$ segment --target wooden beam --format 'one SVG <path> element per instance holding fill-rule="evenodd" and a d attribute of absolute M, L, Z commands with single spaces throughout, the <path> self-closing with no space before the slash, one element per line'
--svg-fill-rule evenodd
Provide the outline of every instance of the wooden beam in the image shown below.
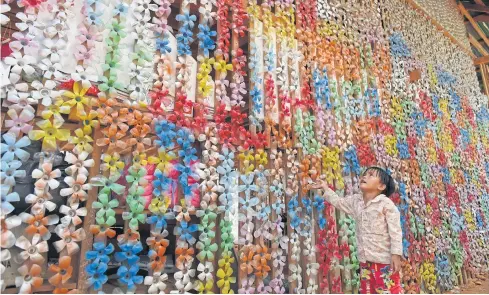
<path fill-rule="evenodd" d="M 478 25 L 471 16 L 462 3 L 459 3 L 459 9 L 462 14 L 467 18 L 473 27 L 474 29 L 484 41 L 485 42 L 488 47 L 489 45 L 489 40 L 486 36 L 484 32 L 482 32 L 482 31 Z"/>
<path fill-rule="evenodd" d="M 485 6 L 486 5 L 474 4 L 465 4 L 459 3 L 460 6 L 464 6 L 465 9 L 471 11 L 475 11 L 480 12 L 489 13 L 489 7 Z"/>
<path fill-rule="evenodd" d="M 481 64 L 480 66 L 481 70 L 482 82 L 483 82 L 484 94 L 487 95 L 488 95 L 489 91 L 488 90 L 488 75 L 487 68 L 485 64 Z"/>
<path fill-rule="evenodd" d="M 489 15 L 487 14 L 481 14 L 473 17 L 474 21 L 479 22 L 485 22 L 489 23 Z M 467 20 L 465 20 L 466 25 L 468 23 L 470 22 Z"/>
<path fill-rule="evenodd" d="M 480 42 L 474 38 L 471 34 L 468 34 L 468 38 L 470 43 L 478 50 L 480 54 L 484 56 L 489 55 L 487 51 L 484 48 Z"/>
<path fill-rule="evenodd" d="M 445 37 L 449 38 L 451 42 L 457 45 L 464 51 L 473 59 L 477 58 L 476 57 L 475 55 L 471 50 L 471 49 L 466 47 L 463 45 L 452 35 L 437 21 L 433 18 L 414 0 L 406 0 L 406 3 L 410 5 L 413 9 L 417 11 L 427 19 L 431 21 L 431 22 L 436 28 L 442 32 Z"/>
<path fill-rule="evenodd" d="M 489 63 L 489 56 L 485 56 L 478 58 L 474 59 L 474 65 L 478 65 L 485 64 Z"/>

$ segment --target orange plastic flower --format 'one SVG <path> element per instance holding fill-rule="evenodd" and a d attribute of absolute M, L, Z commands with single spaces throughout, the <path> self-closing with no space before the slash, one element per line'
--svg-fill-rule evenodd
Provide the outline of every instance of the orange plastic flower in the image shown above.
<path fill-rule="evenodd" d="M 255 275 L 258 277 L 263 278 L 267 277 L 268 273 L 271 269 L 269 265 L 268 266 L 268 262 L 271 258 L 271 254 L 269 253 L 268 252 L 268 248 L 265 246 L 257 246 L 257 253 L 253 258 L 253 264 L 255 268 Z"/>
<path fill-rule="evenodd" d="M 60 218 L 56 215 L 44 216 L 44 212 L 36 215 L 32 215 L 24 212 L 20 214 L 20 216 L 23 222 L 29 225 L 25 228 L 25 232 L 29 235 L 33 235 L 37 233 L 46 240 L 51 236 L 50 232 L 47 227 L 50 225 L 58 224 Z"/>
<path fill-rule="evenodd" d="M 186 263 L 190 263 L 193 259 L 194 251 L 195 253 L 194 248 L 188 248 L 188 244 L 185 244 L 184 247 L 180 247 L 176 248 L 175 253 L 177 255 L 176 264 L 177 268 L 182 269 L 185 265 Z"/>
<path fill-rule="evenodd" d="M 90 232 L 94 235 L 96 240 L 104 240 L 107 238 L 114 238 L 116 234 L 116 231 L 106 224 L 103 224 L 99 225 L 91 225 L 90 228 Z"/>
<path fill-rule="evenodd" d="M 116 148 L 125 149 L 127 145 L 124 141 L 120 140 L 125 136 L 125 132 L 124 132 L 120 130 L 119 131 L 109 130 L 107 134 L 105 134 L 106 138 L 98 138 L 96 142 L 97 146 L 108 146 L 108 150 L 112 150 Z"/>
<path fill-rule="evenodd" d="M 167 248 L 169 246 L 169 242 L 166 238 L 165 240 L 165 235 L 161 233 L 151 231 L 150 236 L 146 240 L 147 245 L 151 248 L 154 249 L 161 247 Z"/>
<path fill-rule="evenodd" d="M 102 95 L 101 96 L 100 93 L 98 98 L 92 100 L 92 109 L 96 110 L 101 121 L 103 124 L 103 118 L 104 118 L 109 115 L 116 110 L 113 108 L 119 105 L 117 101 L 113 98 L 107 98 L 106 96 Z"/>
<path fill-rule="evenodd" d="M 73 268 L 71 265 L 71 257 L 69 256 L 64 256 L 59 259 L 59 261 L 58 265 L 53 264 L 49 266 L 49 270 L 54 273 L 55 273 L 49 280 L 50 284 L 54 286 L 58 286 L 62 284 L 64 284 L 71 278 L 72 274 Z"/>
<path fill-rule="evenodd" d="M 117 241 L 118 239 L 119 244 L 124 244 L 128 242 L 135 242 L 140 240 L 140 234 L 136 231 L 131 230 L 133 229 L 128 229 L 125 233 L 117 236 Z"/>
<path fill-rule="evenodd" d="M 253 271 L 253 258 L 255 253 L 253 249 L 250 247 L 247 248 L 247 254 L 246 251 L 242 252 L 240 258 L 241 263 L 240 268 L 243 272 L 246 272 L 249 276 Z"/>
<path fill-rule="evenodd" d="M 30 268 L 26 265 L 22 265 L 18 270 L 19 274 L 22 279 L 18 282 L 16 278 L 16 287 L 20 287 L 19 292 L 21 294 L 33 294 L 33 288 L 37 288 L 42 286 L 44 280 L 41 276 L 42 269 L 38 264 L 33 264 Z"/>
<path fill-rule="evenodd" d="M 127 116 L 117 111 L 113 111 L 113 112 L 103 118 L 101 118 L 103 124 L 108 126 L 101 131 L 106 135 L 111 132 L 116 132 L 119 130 L 124 132 L 124 133 L 128 131 L 129 128 L 127 124 L 126 125 L 127 120 Z"/>
<path fill-rule="evenodd" d="M 165 266 L 166 260 L 166 256 L 164 255 L 166 251 L 166 247 L 159 246 L 156 250 L 151 250 L 149 254 L 150 261 L 149 265 L 151 269 L 155 272 L 161 271 Z"/>

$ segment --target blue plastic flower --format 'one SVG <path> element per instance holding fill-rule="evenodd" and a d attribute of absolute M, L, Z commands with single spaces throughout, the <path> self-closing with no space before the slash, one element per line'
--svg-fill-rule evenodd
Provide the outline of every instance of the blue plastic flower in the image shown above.
<path fill-rule="evenodd" d="M 178 178 L 179 182 L 183 185 L 181 186 L 187 186 L 188 184 L 188 178 L 191 177 L 195 179 L 196 181 L 200 179 L 198 175 L 192 169 L 192 167 L 183 165 L 181 164 L 177 164 L 176 166 L 176 170 L 181 173 L 180 174 Z"/>
<path fill-rule="evenodd" d="M 161 231 L 162 229 L 167 227 L 166 215 L 152 215 L 148 217 L 147 218 L 147 223 L 151 225 L 155 224 L 155 230 L 157 231 Z"/>
<path fill-rule="evenodd" d="M 193 245 L 196 241 L 196 240 L 192 235 L 192 233 L 196 232 L 198 230 L 198 226 L 197 224 L 193 224 L 189 226 L 187 222 L 185 221 L 181 221 L 179 225 L 176 226 L 174 230 L 174 234 L 179 237 L 180 240 L 186 241 L 191 245 Z"/>
<path fill-rule="evenodd" d="M 307 214 L 311 214 L 312 212 L 312 202 L 311 200 L 307 198 L 303 198 L 302 201 L 303 204 L 306 210 Z"/>
<path fill-rule="evenodd" d="M 183 10 L 182 14 L 177 15 L 176 18 L 177 21 L 182 23 L 181 26 L 189 27 L 191 30 L 194 26 L 194 22 L 198 19 L 197 18 L 195 15 L 191 15 L 189 11 L 190 10 Z"/>
<path fill-rule="evenodd" d="M 138 243 L 126 243 L 120 246 L 121 251 L 120 252 L 116 252 L 114 256 L 116 260 L 116 261 L 120 262 L 127 261 L 131 265 L 138 262 L 140 258 L 137 254 L 143 250 L 143 248 L 141 242 L 136 242 Z"/>
<path fill-rule="evenodd" d="M 191 37 L 193 36 L 193 32 L 189 29 L 185 27 L 181 27 L 178 32 L 180 32 L 176 35 L 177 45 L 177 50 L 179 55 L 191 55 L 191 51 L 190 44 L 195 40 Z"/>
<path fill-rule="evenodd" d="M 207 25 L 200 24 L 199 27 L 198 25 L 200 32 L 196 35 L 199 40 L 199 46 L 203 51 L 204 55 L 207 56 L 209 55 L 209 50 L 211 50 L 215 49 L 215 41 L 211 38 L 217 35 L 216 31 L 211 30 Z"/>
<path fill-rule="evenodd" d="M 171 51 L 170 43 L 168 39 L 156 39 L 156 49 L 160 51 L 163 54 L 170 53 Z"/>
<path fill-rule="evenodd" d="M 190 148 L 195 141 L 195 138 L 191 132 L 191 131 L 181 128 L 177 133 L 177 142 L 183 150 L 184 149 Z"/>
<path fill-rule="evenodd" d="M 138 276 L 137 274 L 139 270 L 139 268 L 138 264 L 133 264 L 129 269 L 125 266 L 120 266 L 117 272 L 118 278 L 119 276 L 119 280 L 122 284 L 126 285 L 129 290 L 133 290 L 136 286 L 135 285 L 144 283 L 143 282 L 143 276 Z"/>
<path fill-rule="evenodd" d="M 153 173 L 155 177 L 152 183 L 153 187 L 153 193 L 155 196 L 159 196 L 164 194 L 164 192 L 168 191 L 170 185 L 172 180 L 163 173 L 158 169 Z"/>
<path fill-rule="evenodd" d="M 184 163 L 187 165 L 194 161 L 196 161 L 198 158 L 196 154 L 197 154 L 197 150 L 196 149 L 192 147 L 187 147 L 189 148 L 179 150 L 178 152 L 178 156 L 183 159 Z"/>
<path fill-rule="evenodd" d="M 107 271 L 108 267 L 107 263 L 98 263 L 94 262 L 86 266 L 86 271 L 88 275 L 88 286 L 92 286 L 93 285 L 94 290 L 101 290 L 103 285 L 107 283 L 108 279 L 107 275 L 104 273 Z"/>
<path fill-rule="evenodd" d="M 269 216 L 271 212 L 271 210 L 270 206 L 268 206 L 262 205 L 262 206 L 259 213 L 258 214 L 258 219 L 264 221 L 269 219 Z"/>
<path fill-rule="evenodd" d="M 323 211 L 325 207 L 324 198 L 318 195 L 317 194 L 314 198 L 313 205 L 316 209 L 319 212 L 323 212 Z"/>
<path fill-rule="evenodd" d="M 88 251 L 86 252 L 85 257 L 88 260 L 93 260 L 93 263 L 97 264 L 102 263 L 108 263 L 110 260 L 109 255 L 114 251 L 114 247 L 110 242 L 107 246 L 102 242 L 97 242 L 93 244 L 93 246 L 94 250 Z"/>
<path fill-rule="evenodd" d="M 319 223 L 319 228 L 322 230 L 326 228 L 327 224 L 327 219 L 322 216 L 319 218 L 318 225 Z"/>
<path fill-rule="evenodd" d="M 127 14 L 128 10 L 128 5 L 122 2 L 120 2 L 114 7 L 113 12 L 113 16 L 118 16 L 116 15 L 125 16 Z"/>
<path fill-rule="evenodd" d="M 275 202 L 271 205 L 272 210 L 278 215 L 280 215 L 285 209 L 285 205 L 280 198 L 276 198 Z"/>
<path fill-rule="evenodd" d="M 169 148 L 173 148 L 174 142 L 173 144 L 173 140 L 176 136 L 176 131 L 175 133 L 176 126 L 172 123 L 165 120 L 161 120 L 155 124 L 155 132 L 157 135 L 159 139 L 155 140 L 155 144 L 162 147 Z"/>
<path fill-rule="evenodd" d="M 258 186 L 251 183 L 253 183 L 254 174 L 252 173 L 248 174 L 242 174 L 240 177 L 241 181 L 245 184 L 238 186 L 238 192 L 245 192 L 245 195 L 248 196 L 252 193 L 250 192 L 257 192 L 258 190 Z"/>

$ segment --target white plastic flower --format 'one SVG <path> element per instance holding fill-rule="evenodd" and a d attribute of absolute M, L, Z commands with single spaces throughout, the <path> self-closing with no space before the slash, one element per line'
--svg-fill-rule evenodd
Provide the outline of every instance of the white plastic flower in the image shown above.
<path fill-rule="evenodd" d="M 75 69 L 76 71 L 71 74 L 71 78 L 76 82 L 77 82 L 81 81 L 82 83 L 83 88 L 90 88 L 92 82 L 96 82 L 98 81 L 98 77 L 96 74 L 92 74 L 87 71 L 86 71 L 84 67 L 80 65 L 77 65 Z"/>
<path fill-rule="evenodd" d="M 45 58 L 40 62 L 39 67 L 43 70 L 44 74 L 43 77 L 47 79 L 53 79 L 59 80 L 63 78 L 63 74 L 60 72 L 61 68 L 61 64 L 57 62 L 53 63 L 50 59 Z"/>
<path fill-rule="evenodd" d="M 31 93 L 34 99 L 38 100 L 42 99 L 41 103 L 45 106 L 50 106 L 52 103 L 52 99 L 60 96 L 60 92 L 55 90 L 56 86 L 56 82 L 52 80 L 45 80 L 44 84 L 36 80 L 32 82 L 31 86 L 36 90 Z"/>
<path fill-rule="evenodd" d="M 2 155 L 2 161 L 8 162 L 14 160 L 15 157 L 19 159 L 20 161 L 24 162 L 30 158 L 30 154 L 22 149 L 23 148 L 29 146 L 31 142 L 29 138 L 26 135 L 18 140 L 14 134 L 10 133 L 6 133 L 2 136 L 5 142 L 6 143 L 1 143 L 0 148 L 0 152 Z"/>
<path fill-rule="evenodd" d="M 29 33 L 23 34 L 25 33 L 20 32 L 16 32 L 12 34 L 12 36 L 15 40 L 10 42 L 9 44 L 10 48 L 14 51 L 20 51 L 26 48 L 32 47 L 33 48 L 39 47 L 39 45 L 37 41 L 33 40 L 34 36 L 33 36 Z"/>
<path fill-rule="evenodd" d="M 28 259 L 35 263 L 41 263 L 45 260 L 42 254 L 48 251 L 48 245 L 46 240 L 41 242 L 41 237 L 39 234 L 35 234 L 32 239 L 32 243 L 24 236 L 20 236 L 16 241 L 15 245 L 25 251 L 20 252 L 18 256 L 19 260 L 22 262 Z"/>
<path fill-rule="evenodd" d="M 88 175 L 88 171 L 86 167 L 91 168 L 89 167 L 93 167 L 94 163 L 93 159 L 87 159 L 89 155 L 90 154 L 84 151 L 78 155 L 78 156 L 69 152 L 66 153 L 65 157 L 65 161 L 71 164 L 73 164 L 64 171 L 69 175 L 73 175 L 78 172 L 79 173 L 86 175 Z"/>
<path fill-rule="evenodd" d="M 32 113 L 36 112 L 32 106 L 38 103 L 36 99 L 31 98 L 30 94 L 28 93 L 20 93 L 20 92 L 16 94 L 18 95 L 8 97 L 7 100 L 10 104 L 8 107 L 9 109 L 13 109 L 18 112 L 19 112 L 25 109 Z"/>
<path fill-rule="evenodd" d="M 8 24 L 10 20 L 9 17 L 6 16 L 5 13 L 9 12 L 11 9 L 9 5 L 7 4 L 1 4 L 0 7 L 0 23 L 3 27 L 4 26 Z"/>
<path fill-rule="evenodd" d="M 10 248 L 15 245 L 16 239 L 14 233 L 10 230 L 20 225 L 22 222 L 21 218 L 15 215 L 10 216 L 6 218 L 5 217 L 6 213 L 5 215 L 1 217 L 1 221 L 0 221 L 2 225 L 1 232 L 0 247 L 3 248 Z"/>
<path fill-rule="evenodd" d="M 27 75 L 31 75 L 36 71 L 32 65 L 37 62 L 35 58 L 29 55 L 23 55 L 18 51 L 11 54 L 11 55 L 6 57 L 4 61 L 8 65 L 12 67 L 10 70 L 10 80 L 13 84 L 17 83 L 20 79 L 21 75 L 24 71 Z"/>
<path fill-rule="evenodd" d="M 76 226 L 82 223 L 80 216 L 86 216 L 87 212 L 87 208 L 83 207 L 79 208 L 79 203 L 74 203 L 69 207 L 65 205 L 62 205 L 59 210 L 60 213 L 65 215 L 65 216 L 61 218 L 61 223 L 62 225 L 67 227 L 71 225 L 72 223 L 75 227 Z"/>
<path fill-rule="evenodd" d="M 60 39 L 62 39 L 66 36 L 67 28 L 66 23 L 62 21 L 59 19 L 55 19 L 55 21 L 49 26 L 44 30 L 44 35 L 48 38 L 52 39 L 56 37 Z"/>
<path fill-rule="evenodd" d="M 3 274 L 6 268 L 4 265 L 7 261 L 11 259 L 11 255 L 9 250 L 7 249 L 2 249 L 0 253 L 0 277 L 3 279 L 0 279 L 0 291 L 4 291 L 6 285 L 4 283 L 3 277 L 4 278 Z M 14 239 L 15 241 L 15 236 Z"/>
<path fill-rule="evenodd" d="M 49 39 L 45 38 L 42 44 L 43 44 L 44 47 L 40 52 L 41 57 L 45 58 L 49 58 L 52 62 L 59 62 L 60 60 L 60 55 L 62 55 L 63 51 L 66 47 L 66 43 L 63 39 L 59 39 L 56 41 L 51 40 L 53 39 Z"/>
<path fill-rule="evenodd" d="M 8 162 L 2 161 L 1 160 L 1 165 L 0 170 L 1 168 L 0 176 L 2 183 L 9 186 L 15 186 L 16 184 L 16 178 L 26 177 L 26 171 L 24 170 L 18 170 L 22 165 L 21 161 L 16 160 Z"/>
<path fill-rule="evenodd" d="M 42 164 L 41 169 L 35 169 L 32 173 L 32 177 L 36 179 L 38 179 L 35 183 L 35 187 L 42 190 L 49 186 L 50 189 L 56 189 L 59 185 L 59 181 L 55 179 L 61 177 L 61 170 L 57 169 L 53 171 L 52 169 L 53 164 L 49 162 L 46 162 Z"/>
<path fill-rule="evenodd" d="M 214 267 L 212 262 L 208 261 L 204 262 L 206 263 L 199 263 L 199 265 L 197 267 L 197 271 L 200 272 L 198 276 L 198 279 L 201 281 L 206 281 L 211 280 L 213 279 L 213 275 Z"/>
<path fill-rule="evenodd" d="M 70 196 L 70 203 L 77 203 L 86 199 L 87 195 L 87 191 L 92 187 L 90 183 L 86 183 L 87 179 L 87 175 L 78 172 L 76 178 L 69 176 L 65 177 L 64 181 L 70 187 L 61 189 L 60 195 L 64 197 L 66 196 Z"/>
<path fill-rule="evenodd" d="M 166 285 L 165 281 L 169 280 L 168 279 L 168 275 L 165 273 L 162 274 L 161 272 L 156 272 L 151 276 L 146 276 L 144 280 L 144 285 L 145 285 L 149 286 L 148 291 L 149 294 L 160 294 L 164 293 L 166 289 Z"/>
<path fill-rule="evenodd" d="M 3 84 L 1 88 L 0 96 L 2 99 L 14 96 L 17 96 L 19 92 L 27 92 L 30 86 L 26 83 L 13 83 L 9 81 L 4 85 Z"/>
<path fill-rule="evenodd" d="M 42 214 L 44 213 L 46 209 L 51 212 L 52 211 L 56 208 L 56 204 L 50 200 L 54 199 L 53 198 L 52 195 L 47 192 L 43 190 L 37 189 L 35 189 L 35 194 L 30 194 L 26 196 L 25 201 L 27 203 L 32 205 L 31 211 L 35 214 Z"/>
<path fill-rule="evenodd" d="M 40 33 L 39 27 L 42 27 L 40 23 L 36 21 L 37 19 L 37 14 L 26 14 L 22 12 L 17 12 L 16 17 L 21 21 L 16 23 L 15 22 L 16 27 L 21 31 L 26 31 L 34 36 L 36 36 Z"/>

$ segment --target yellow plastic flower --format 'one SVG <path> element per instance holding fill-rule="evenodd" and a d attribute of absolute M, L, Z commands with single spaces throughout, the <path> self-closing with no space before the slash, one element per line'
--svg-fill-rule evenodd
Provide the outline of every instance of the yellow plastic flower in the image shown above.
<path fill-rule="evenodd" d="M 393 156 L 397 155 L 398 152 L 396 144 L 397 144 L 397 138 L 391 135 L 387 135 L 386 137 L 385 135 L 385 143 L 386 151 L 389 155 Z"/>
<path fill-rule="evenodd" d="M 255 155 L 255 159 L 257 164 L 260 165 L 266 165 L 268 162 L 267 153 L 263 151 L 265 150 L 259 149 Z"/>
<path fill-rule="evenodd" d="M 222 254 L 222 257 L 218 262 L 219 267 L 223 269 L 227 268 L 231 268 L 231 264 L 234 263 L 235 260 L 230 251 L 227 251 Z"/>
<path fill-rule="evenodd" d="M 146 166 L 148 163 L 147 157 L 146 153 L 142 153 L 137 151 L 136 150 L 133 154 L 132 162 L 134 166 L 138 166 L 138 167 L 142 166 Z"/>
<path fill-rule="evenodd" d="M 230 284 L 236 282 L 236 278 L 232 277 L 233 271 L 231 267 L 226 267 L 228 268 L 219 268 L 217 272 L 217 276 L 219 279 L 217 282 L 217 286 L 220 288 L 222 293 L 225 294 L 232 294 L 232 290 L 230 288 Z"/>
<path fill-rule="evenodd" d="M 75 146 L 74 151 L 78 154 L 84 151 L 90 154 L 93 150 L 93 148 L 92 144 L 93 140 L 89 135 L 85 134 L 81 128 L 79 128 L 75 130 L 75 136 L 71 136 L 68 141 Z"/>
<path fill-rule="evenodd" d="M 232 71 L 233 69 L 233 65 L 231 64 L 227 64 L 226 60 L 221 57 L 223 56 L 219 56 L 215 62 L 214 64 L 214 68 L 218 74 L 225 77 L 227 75 L 227 71 Z"/>
<path fill-rule="evenodd" d="M 212 84 L 208 81 L 212 79 L 208 76 L 204 79 L 199 81 L 199 83 L 198 87 L 199 93 L 201 93 L 203 97 L 205 97 L 209 96 L 212 90 Z"/>
<path fill-rule="evenodd" d="M 106 154 L 103 157 L 103 162 L 104 162 L 101 166 L 102 171 L 109 171 L 111 175 L 117 174 L 124 169 L 125 164 L 124 162 L 120 160 L 120 155 L 117 153 L 113 153 L 112 155 Z"/>
<path fill-rule="evenodd" d="M 168 173 L 172 165 L 171 161 L 175 159 L 175 156 L 173 152 L 168 152 L 164 149 L 159 148 L 158 153 L 158 157 L 150 156 L 148 160 L 149 160 L 149 163 L 153 164 L 157 164 L 156 169 L 160 170 L 163 173 Z"/>
<path fill-rule="evenodd" d="M 58 122 L 54 125 L 48 120 L 37 121 L 36 125 L 42 130 L 31 130 L 29 133 L 29 138 L 32 140 L 39 140 L 43 138 L 42 149 L 46 151 L 52 151 L 57 149 L 57 140 L 62 141 L 67 141 L 70 135 L 70 131 L 67 129 L 58 129 L 63 125 Z"/>
<path fill-rule="evenodd" d="M 205 282 L 199 281 L 197 283 L 196 289 L 199 293 L 200 294 L 214 294 L 213 292 L 213 288 L 214 282 L 212 279 L 204 283 Z"/>
<path fill-rule="evenodd" d="M 65 104 L 72 108 L 76 105 L 76 113 L 79 117 L 86 114 L 85 109 L 85 105 L 86 107 L 89 103 L 90 99 L 86 96 L 85 95 L 89 88 L 86 88 L 82 87 L 80 82 L 75 82 L 73 86 L 73 91 L 64 91 L 63 96 L 64 96 L 71 99 L 67 101 L 66 100 Z"/>
<path fill-rule="evenodd" d="M 56 125 L 61 125 L 64 121 L 62 114 L 69 114 L 70 112 L 70 107 L 66 105 L 63 105 L 64 103 L 63 99 L 59 98 L 56 98 L 52 104 L 44 109 L 41 114 L 42 118 L 47 120 L 53 117 L 53 124 Z"/>
<path fill-rule="evenodd" d="M 166 213 L 167 210 L 170 203 L 170 198 L 166 196 L 158 196 L 160 197 L 153 198 L 148 208 L 153 214 L 158 214 L 162 213 L 162 214 Z"/>
<path fill-rule="evenodd" d="M 243 152 L 238 155 L 238 159 L 241 161 L 243 169 L 241 170 L 246 174 L 248 174 L 252 172 L 255 168 L 254 163 L 254 158 L 255 160 L 253 153 L 250 151 L 245 151 L 247 152 Z"/>
<path fill-rule="evenodd" d="M 92 132 L 92 128 L 95 128 L 99 126 L 99 121 L 94 119 L 98 117 L 98 113 L 94 110 L 91 110 L 89 114 L 78 116 L 83 126 L 83 130 L 85 134 L 91 134 Z"/>

